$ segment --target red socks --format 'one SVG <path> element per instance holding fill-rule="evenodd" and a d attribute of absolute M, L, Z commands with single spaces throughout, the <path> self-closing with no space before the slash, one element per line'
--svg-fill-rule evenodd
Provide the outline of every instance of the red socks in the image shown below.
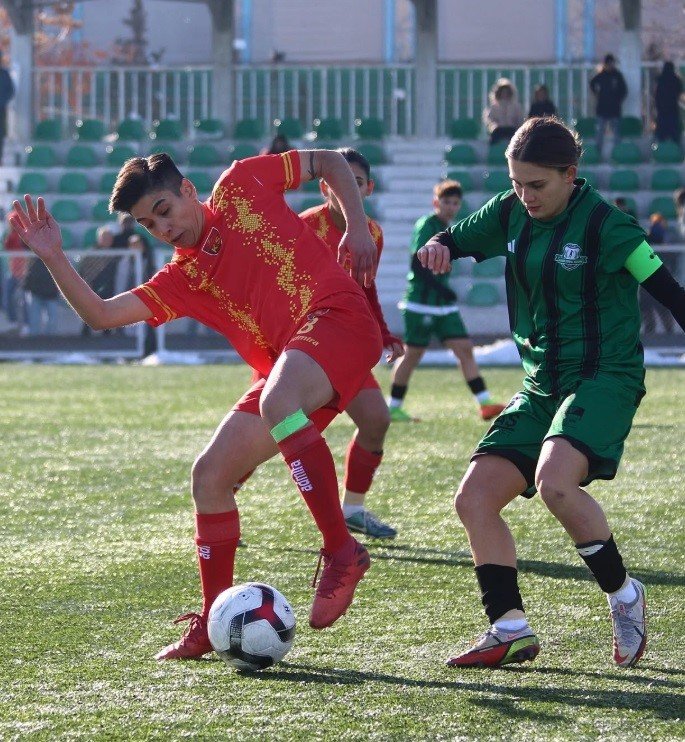
<path fill-rule="evenodd" d="M 350 442 L 346 452 L 344 486 L 346 490 L 360 494 L 366 494 L 371 486 L 374 475 L 382 459 L 382 454 L 368 451 L 358 445 L 354 437 Z"/>
<path fill-rule="evenodd" d="M 240 530 L 238 510 L 211 514 L 195 513 L 196 527 L 195 542 L 197 546 L 197 551 L 203 599 L 202 616 L 206 618 L 213 602 L 220 592 L 232 586 L 235 554 L 240 536 Z"/>
<path fill-rule="evenodd" d="M 293 479 L 301 493 L 323 537 L 324 549 L 329 552 L 335 552 L 348 541 L 350 537 L 342 512 L 339 499 L 338 485 L 334 462 L 326 442 L 314 425 L 309 424 L 280 441 L 278 446 L 289 468 Z"/>

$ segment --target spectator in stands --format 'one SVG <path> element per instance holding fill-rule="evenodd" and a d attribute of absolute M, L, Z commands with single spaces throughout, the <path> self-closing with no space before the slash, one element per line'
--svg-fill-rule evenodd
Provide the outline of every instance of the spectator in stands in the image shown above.
<path fill-rule="evenodd" d="M 550 98 L 548 89 L 546 85 L 540 84 L 535 87 L 533 95 L 533 100 L 529 109 L 527 117 L 529 118 L 539 116 L 557 116 L 557 111 L 556 106 Z"/>
<path fill-rule="evenodd" d="M 22 287 L 27 269 L 27 260 L 23 258 L 13 258 L 8 261 L 8 269 L 4 275 L 2 297 L 2 307 L 6 314 L 9 325 L 8 329 L 18 328 L 20 332 L 25 328 L 26 322 L 24 300 Z M 24 244 L 10 225 L 4 239 L 4 250 L 22 252 L 26 250 Z"/>
<path fill-rule="evenodd" d="M 499 78 L 490 91 L 489 99 L 490 105 L 483 110 L 483 120 L 490 137 L 490 145 L 499 142 L 508 142 L 516 130 L 522 123 L 524 119 L 522 109 L 518 101 L 516 88 L 508 78 Z"/>
<path fill-rule="evenodd" d="M 660 320 L 664 333 L 672 333 L 674 328 L 674 320 L 672 314 L 660 303 L 641 287 L 639 295 L 639 302 L 642 318 L 642 331 L 646 334 L 654 334 L 657 330 L 657 319 Z M 664 245 L 668 240 L 668 223 L 661 213 L 653 213 L 650 217 L 650 226 L 647 237 L 648 242 L 651 246 Z M 677 255 L 670 253 L 664 253 L 654 250 L 662 262 L 672 274 L 677 275 Z"/>
<path fill-rule="evenodd" d="M 51 335 L 56 333 L 57 327 L 57 313 L 59 302 L 59 290 L 43 261 L 32 257 L 25 276 L 23 285 L 26 310 L 28 322 L 28 335 Z"/>
<path fill-rule="evenodd" d="M 615 206 L 625 213 L 634 218 L 637 218 L 636 214 L 633 211 L 629 206 L 627 201 L 625 197 L 619 196 L 614 199 L 613 202 Z"/>
<path fill-rule="evenodd" d="M 115 280 L 119 258 L 111 255 L 101 256 L 93 254 L 85 257 L 80 266 L 80 273 L 97 295 L 104 299 L 111 298 L 115 293 Z M 102 225 L 97 231 L 96 250 L 106 250 L 113 248 L 114 233 L 108 225 Z M 92 331 L 88 325 L 84 323 L 81 330 L 81 336 L 90 336 Z M 110 332 L 105 329 L 105 333 Z"/>
<path fill-rule="evenodd" d="M 676 72 L 673 62 L 665 61 L 661 72 L 657 78 L 654 96 L 654 104 L 656 112 L 655 123 L 655 139 L 660 142 L 670 140 L 680 144 L 682 135 L 682 125 L 680 111 L 680 104 L 683 93 L 683 82 L 681 78 Z"/>
<path fill-rule="evenodd" d="M 678 239 L 685 242 L 685 188 L 680 188 L 675 191 L 673 196 L 677 217 L 677 223 Z"/>
<path fill-rule="evenodd" d="M 623 76 L 616 66 L 616 58 L 611 54 L 606 54 L 603 63 L 590 81 L 590 88 L 596 99 L 596 143 L 601 157 L 606 129 L 609 128 L 613 132 L 614 143 L 618 143 L 620 139 L 620 121 L 622 113 L 622 105 L 627 95 L 627 87 Z"/>
<path fill-rule="evenodd" d="M 0 166 L 2 162 L 4 147 L 4 142 L 7 132 L 7 108 L 10 101 L 14 96 L 15 92 L 15 87 L 9 72 L 3 65 L 2 56 L 0 52 Z"/>
<path fill-rule="evenodd" d="M 269 146 L 264 148 L 260 151 L 260 155 L 271 154 L 280 154 L 291 150 L 292 148 L 287 138 L 283 134 L 277 133 L 273 138 Z"/>

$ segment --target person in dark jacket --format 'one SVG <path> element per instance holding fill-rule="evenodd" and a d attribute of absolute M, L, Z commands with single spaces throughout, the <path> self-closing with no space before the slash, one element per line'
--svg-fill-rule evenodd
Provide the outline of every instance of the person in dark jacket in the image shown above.
<path fill-rule="evenodd" d="M 24 279 L 25 303 L 28 321 L 28 334 L 33 336 L 42 334 L 51 335 L 56 333 L 57 327 L 57 313 L 59 302 L 59 291 L 50 273 L 42 261 L 34 258 L 29 258 L 30 263 Z"/>
<path fill-rule="evenodd" d="M 15 87 L 9 72 L 3 65 L 2 55 L 0 53 L 0 164 L 2 164 L 4 142 L 7 132 L 7 107 L 10 101 L 14 97 L 15 91 Z"/>
<path fill-rule="evenodd" d="M 557 108 L 549 96 L 549 91 L 546 85 L 540 84 L 535 87 L 533 94 L 533 100 L 528 112 L 527 118 L 542 116 L 557 116 Z"/>
<path fill-rule="evenodd" d="M 615 57 L 611 54 L 607 54 L 598 72 L 590 81 L 590 88 L 596 99 L 596 112 L 597 130 L 596 139 L 597 147 L 601 156 L 605 132 L 607 128 L 612 130 L 615 144 L 620 140 L 620 120 L 622 113 L 622 105 L 627 95 L 627 87 L 622 73 L 617 69 Z"/>
<path fill-rule="evenodd" d="M 683 80 L 676 72 L 673 62 L 665 61 L 661 72 L 657 78 L 654 97 L 654 104 L 656 112 L 655 123 L 655 139 L 660 142 L 670 140 L 680 144 L 682 135 L 682 125 L 680 113 L 680 101 L 683 94 Z"/>

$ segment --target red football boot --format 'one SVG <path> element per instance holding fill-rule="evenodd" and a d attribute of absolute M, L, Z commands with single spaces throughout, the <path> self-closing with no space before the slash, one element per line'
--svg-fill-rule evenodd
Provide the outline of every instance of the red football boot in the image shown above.
<path fill-rule="evenodd" d="M 213 651 L 208 636 L 206 619 L 195 613 L 188 613 L 177 618 L 174 623 L 190 621 L 180 640 L 163 648 L 154 658 L 160 661 L 178 659 L 195 659 Z"/>
<path fill-rule="evenodd" d="M 484 421 L 488 421 L 496 417 L 505 409 L 505 405 L 499 404 L 485 404 L 480 406 L 480 416 Z"/>

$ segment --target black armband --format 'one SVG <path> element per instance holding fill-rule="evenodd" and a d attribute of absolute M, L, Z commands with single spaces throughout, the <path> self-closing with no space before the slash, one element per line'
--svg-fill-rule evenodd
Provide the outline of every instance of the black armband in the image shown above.
<path fill-rule="evenodd" d="M 685 289 L 676 280 L 665 266 L 661 265 L 651 276 L 641 283 L 642 287 L 653 297 L 669 310 L 680 327 L 685 331 Z"/>
<path fill-rule="evenodd" d="M 450 253 L 450 256 L 452 260 L 462 256 L 458 252 L 457 246 L 449 231 L 442 231 L 433 236 L 426 244 L 428 245 L 435 244 L 439 244 L 448 248 Z"/>

